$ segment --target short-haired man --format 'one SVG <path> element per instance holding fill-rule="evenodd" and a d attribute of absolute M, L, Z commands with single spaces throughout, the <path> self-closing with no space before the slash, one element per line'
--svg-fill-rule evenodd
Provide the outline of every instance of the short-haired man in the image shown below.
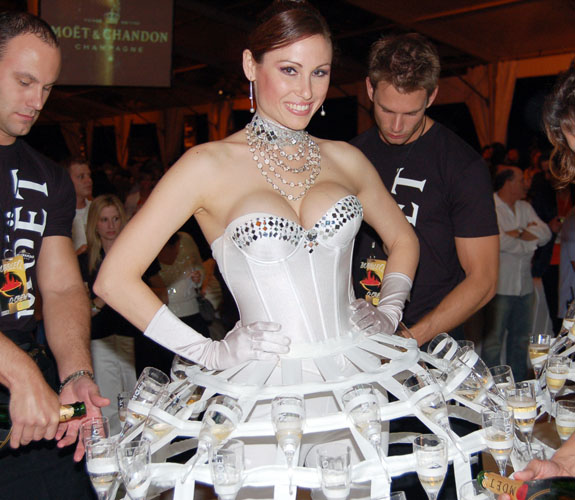
<path fill-rule="evenodd" d="M 100 415 L 99 407 L 109 403 L 100 394 L 93 380 L 89 343 L 90 308 L 70 239 L 75 200 L 72 183 L 65 171 L 32 149 L 19 137 L 27 134 L 38 117 L 59 74 L 61 58 L 57 39 L 47 23 L 25 12 L 1 12 L 0 17 L 0 199 L 1 213 L 0 236 L 2 251 L 0 281 L 0 401 L 9 404 L 12 426 L 9 442 L 0 449 L 0 482 L 3 499 L 25 499 L 53 498 L 74 500 L 94 497 L 89 482 L 81 464 L 73 464 L 72 449 L 59 449 L 76 442 L 80 421 L 59 424 L 60 404 L 84 400 L 89 416 Z M 39 292 L 42 296 L 42 309 L 47 338 L 56 365 L 35 342 L 34 306 Z M 74 458 L 80 460 L 84 449 L 79 442 Z"/>
<path fill-rule="evenodd" d="M 404 322 L 420 345 L 442 332 L 450 332 L 458 338 L 463 338 L 462 323 L 489 301 L 495 292 L 498 264 L 498 231 L 488 170 L 480 155 L 453 133 L 427 116 L 426 111 L 437 95 L 440 64 L 436 48 L 418 33 L 384 37 L 374 44 L 370 53 L 369 74 L 366 80 L 368 94 L 373 103 L 376 126 L 357 137 L 352 141 L 374 164 L 386 186 L 414 228 L 420 242 L 420 262 L 411 293 L 411 299 L 404 309 Z M 354 264 L 354 283 L 358 296 L 362 296 L 362 265 L 372 254 L 381 259 L 385 258 L 380 240 L 364 225 L 358 236 Z"/>
<path fill-rule="evenodd" d="M 68 171 L 73 184 L 76 197 L 76 209 L 72 227 L 72 240 L 75 252 L 79 255 L 87 250 L 86 230 L 88 213 L 91 202 L 93 185 L 90 167 L 83 157 L 73 157 L 66 160 L 63 164 L 64 168 Z"/>
<path fill-rule="evenodd" d="M 522 169 L 515 166 L 505 166 L 498 171 L 494 180 L 495 204 L 500 232 L 500 266 L 497 293 L 488 306 L 489 327 L 482 346 L 482 358 L 488 366 L 500 365 L 500 357 L 505 332 L 507 331 L 506 363 L 510 365 L 516 381 L 528 379 L 528 338 L 532 329 L 534 287 L 531 272 L 531 262 L 536 249 L 549 241 L 552 235 L 549 226 L 538 217 L 533 207 L 524 200 L 528 191 Z"/>

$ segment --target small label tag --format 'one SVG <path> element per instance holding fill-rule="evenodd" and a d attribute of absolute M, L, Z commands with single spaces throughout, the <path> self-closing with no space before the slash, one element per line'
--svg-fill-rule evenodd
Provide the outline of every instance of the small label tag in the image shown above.
<path fill-rule="evenodd" d="M 373 258 L 369 258 L 361 262 L 361 269 L 363 278 L 359 281 L 362 287 L 366 292 L 364 299 L 375 306 L 378 305 L 380 298 L 381 284 L 387 261 Z"/>
<path fill-rule="evenodd" d="M 3 259 L 0 271 L 0 315 L 5 316 L 11 314 L 30 308 L 31 304 L 27 288 L 27 284 L 26 271 L 24 265 L 24 261 L 23 256 L 19 255 L 8 259 Z"/>

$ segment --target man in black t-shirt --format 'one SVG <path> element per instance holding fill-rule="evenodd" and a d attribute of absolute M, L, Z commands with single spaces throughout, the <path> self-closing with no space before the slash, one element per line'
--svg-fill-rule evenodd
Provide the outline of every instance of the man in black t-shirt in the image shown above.
<path fill-rule="evenodd" d="M 47 24 L 36 17 L 24 12 L 2 12 L 0 16 L 0 238 L 2 249 L 0 264 L 0 402 L 8 402 L 12 426 L 11 434 L 0 450 L 0 482 L 3 499 L 39 499 L 52 498 L 76 500 L 94 497 L 83 464 L 74 464 L 83 457 L 83 445 L 79 443 L 73 458 L 74 449 L 69 446 L 76 442 L 80 421 L 59 424 L 60 404 L 84 401 L 89 416 L 96 416 L 109 401 L 101 397 L 93 379 L 89 342 L 90 308 L 70 238 L 75 202 L 73 186 L 66 172 L 35 151 L 18 137 L 27 134 L 37 118 L 59 74 L 61 58 L 57 39 Z M 54 359 L 35 343 L 35 306 L 40 293 L 47 340 Z"/>
<path fill-rule="evenodd" d="M 498 230 L 488 170 L 481 157 L 467 144 L 446 128 L 424 114 L 437 95 L 440 69 L 439 58 L 435 47 L 419 34 L 407 34 L 382 38 L 371 47 L 369 75 L 366 80 L 368 94 L 373 103 L 377 126 L 360 135 L 352 141 L 374 164 L 386 186 L 414 228 L 420 242 L 420 262 L 411 293 L 411 298 L 404 310 L 404 321 L 420 345 L 442 332 L 451 332 L 454 336 L 463 338 L 461 323 L 488 302 L 495 292 L 498 268 Z M 366 262 L 369 257 L 385 259 L 381 241 L 365 224 L 357 237 L 354 264 L 354 285 L 358 296 L 369 296 L 381 279 Z"/>

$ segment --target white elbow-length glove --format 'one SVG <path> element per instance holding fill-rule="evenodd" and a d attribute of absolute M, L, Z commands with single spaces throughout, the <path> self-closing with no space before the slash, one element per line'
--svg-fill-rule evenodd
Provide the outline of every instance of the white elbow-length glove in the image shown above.
<path fill-rule="evenodd" d="M 384 276 L 381 287 L 380 298 L 377 308 L 370 304 L 363 299 L 358 299 L 351 304 L 353 312 L 351 317 L 351 321 L 355 327 L 359 329 L 368 336 L 379 333 L 394 334 L 402 317 L 402 311 L 412 286 L 412 281 L 406 274 L 395 272 Z"/>
<path fill-rule="evenodd" d="M 161 345 L 182 356 L 209 369 L 223 370 L 249 360 L 278 360 L 278 354 L 286 354 L 289 350 L 290 339 L 279 332 L 281 324 L 271 322 L 255 322 L 245 326 L 235 326 L 222 341 L 214 341 L 203 336 L 181 321 L 164 304 L 157 312 L 144 332 L 145 335 Z"/>

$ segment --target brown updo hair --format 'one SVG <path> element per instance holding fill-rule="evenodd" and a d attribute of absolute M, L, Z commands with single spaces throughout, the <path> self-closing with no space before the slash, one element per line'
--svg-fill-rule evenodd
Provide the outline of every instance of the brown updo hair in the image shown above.
<path fill-rule="evenodd" d="M 316 35 L 321 35 L 331 43 L 331 33 L 326 21 L 319 11 L 305 0 L 276 0 L 258 16 L 258 22 L 248 39 L 248 47 L 255 61 L 260 64 L 263 57 L 267 52 L 284 47 L 304 38 Z"/>
<path fill-rule="evenodd" d="M 550 161 L 550 168 L 553 174 L 559 181 L 562 186 L 575 181 L 575 152 L 570 149 L 562 129 L 566 129 L 570 133 L 575 134 L 575 60 L 573 60 L 568 70 L 559 74 L 552 92 L 547 98 L 543 110 L 543 119 L 547 135 L 554 148 Z"/>

